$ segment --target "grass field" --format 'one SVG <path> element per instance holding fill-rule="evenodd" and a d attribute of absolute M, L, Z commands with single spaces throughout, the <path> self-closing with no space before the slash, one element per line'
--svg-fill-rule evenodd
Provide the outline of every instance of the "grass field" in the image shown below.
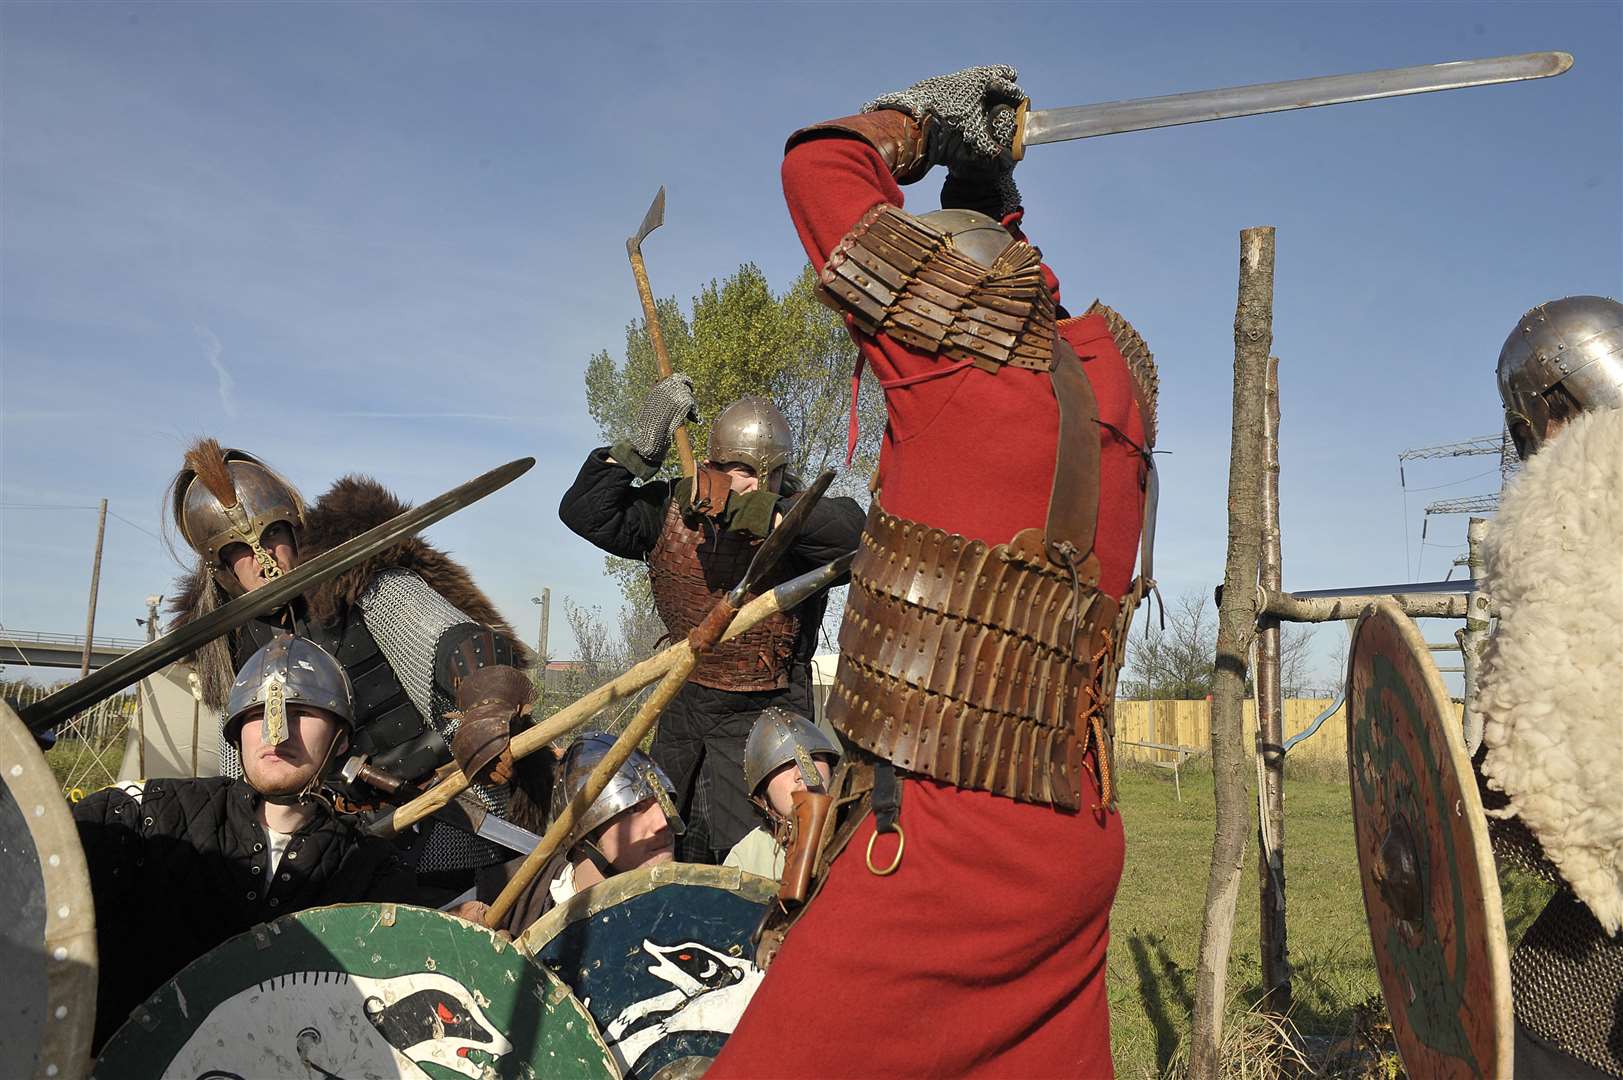
<path fill-rule="evenodd" d="M 1134 1079 L 1164 1076 L 1187 1032 L 1214 818 L 1211 772 L 1195 764 L 1182 770 L 1183 803 L 1176 802 L 1170 774 L 1145 765 L 1122 770 L 1120 804 L 1127 836 L 1126 866 L 1113 914 L 1109 976 L 1113 1053 L 1119 1077 Z M 1346 781 L 1320 768 L 1315 775 L 1287 775 L 1285 853 L 1288 950 L 1293 969 L 1294 1008 L 1290 1020 L 1313 1045 L 1323 1046 L 1345 1037 L 1382 1012 L 1358 874 Z M 1229 974 L 1235 1010 L 1241 1012 L 1259 997 L 1258 888 L 1254 869 L 1243 880 Z M 1548 892 L 1536 882 L 1520 878 L 1506 882 L 1503 898 L 1512 942 L 1542 906 Z M 1395 1061 L 1368 1073 L 1334 1072 L 1329 1075 L 1394 1076 Z M 1247 851 L 1248 867 L 1256 864 L 1255 834 Z"/>

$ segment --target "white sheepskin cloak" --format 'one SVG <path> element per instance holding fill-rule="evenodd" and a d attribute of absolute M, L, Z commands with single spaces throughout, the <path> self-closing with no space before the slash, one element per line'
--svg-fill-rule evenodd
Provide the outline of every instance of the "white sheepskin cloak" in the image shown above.
<path fill-rule="evenodd" d="M 1477 685 L 1487 751 L 1484 770 L 1491 786 L 1508 794 L 1506 815 L 1522 818 L 1573 890 L 1611 935 L 1623 925 L 1623 409 L 1581 414 L 1533 456 L 1505 492 L 1485 540 L 1486 591 L 1501 615 L 1485 651 Z"/>

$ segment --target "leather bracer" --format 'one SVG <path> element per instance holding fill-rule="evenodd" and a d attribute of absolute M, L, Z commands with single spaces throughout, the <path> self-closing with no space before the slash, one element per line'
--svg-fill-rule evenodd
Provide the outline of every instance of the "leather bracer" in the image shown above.
<path fill-rule="evenodd" d="M 800 129 L 790 136 L 785 147 L 785 152 L 805 141 L 823 137 L 853 137 L 865 142 L 878 152 L 898 184 L 909 184 L 923 177 L 933 163 L 928 156 L 928 134 L 926 126 L 907 113 L 892 109 L 878 109 L 871 112 L 830 120 Z"/>

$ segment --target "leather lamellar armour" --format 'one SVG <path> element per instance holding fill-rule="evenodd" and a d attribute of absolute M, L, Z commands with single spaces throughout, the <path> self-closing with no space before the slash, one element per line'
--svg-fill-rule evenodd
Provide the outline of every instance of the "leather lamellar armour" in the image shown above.
<path fill-rule="evenodd" d="M 1090 555 L 1075 578 L 1047 558 L 1035 529 L 995 547 L 886 513 L 875 499 L 855 562 L 840 639 L 841 659 L 827 711 L 836 728 L 863 748 L 916 774 L 1021 800 L 1077 810 L 1081 802 L 1080 776 L 1091 735 L 1102 740 L 1117 657 L 1114 640 L 1119 603 L 1097 590 L 1098 564 Z"/>
<path fill-rule="evenodd" d="M 676 497 L 669 504 L 660 537 L 646 559 L 656 608 L 672 639 L 686 636 L 742 578 L 760 542 L 752 537 L 720 529 L 707 519 L 685 520 Z M 729 691 L 761 691 L 787 688 L 800 622 L 799 614 L 778 612 L 734 640 L 719 643 L 700 660 L 690 680 L 701 685 Z M 763 593 L 790 577 L 781 564 L 758 589 Z"/>

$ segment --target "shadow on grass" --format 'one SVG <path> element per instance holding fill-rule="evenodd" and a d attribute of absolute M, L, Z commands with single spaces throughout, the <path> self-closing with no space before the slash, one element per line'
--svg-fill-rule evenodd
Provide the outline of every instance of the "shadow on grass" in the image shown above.
<path fill-rule="evenodd" d="M 1165 1071 L 1173 1057 L 1194 1007 L 1187 972 L 1171 957 L 1160 935 L 1135 932 L 1128 937 L 1128 944 L 1138 979 L 1139 998 L 1145 1014 L 1155 1031 L 1157 1069 Z"/>

